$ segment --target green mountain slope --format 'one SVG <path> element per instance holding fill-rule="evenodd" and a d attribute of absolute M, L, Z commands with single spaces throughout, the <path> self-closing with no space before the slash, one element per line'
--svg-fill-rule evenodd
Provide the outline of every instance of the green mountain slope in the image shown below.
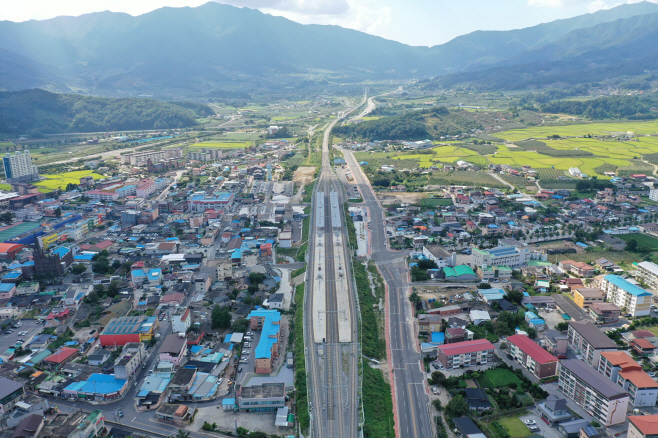
<path fill-rule="evenodd" d="M 303 25 L 254 10 L 211 2 L 195 8 L 163 8 L 135 17 L 121 13 L 103 12 L 74 17 L 59 17 L 45 21 L 0 22 L 0 89 L 15 90 L 37 86 L 56 90 L 79 89 L 105 94 L 118 92 L 187 94 L 219 89 L 238 89 L 244 82 L 252 82 L 265 89 L 274 81 L 303 81 L 299 73 L 322 74 L 330 73 L 354 79 L 405 78 L 423 76 L 438 76 L 452 72 L 486 68 L 512 60 L 512 64 L 527 64 L 537 62 L 530 59 L 532 53 L 539 57 L 542 50 L 558 42 L 567 46 L 563 53 L 578 53 L 579 41 L 565 39 L 571 32 L 624 19 L 658 12 L 658 5 L 646 2 L 621 6 L 608 10 L 522 29 L 502 32 L 473 32 L 436 47 L 414 47 L 337 26 Z"/>
<path fill-rule="evenodd" d="M 125 130 L 140 130 L 174 128 L 182 128 L 195 125 L 196 113 L 211 114 L 212 110 L 203 104 L 167 103 L 149 99 L 128 98 L 116 99 L 66 94 L 58 94 L 36 89 L 17 92 L 0 92 L 0 132 L 6 134 L 48 134 L 66 132 L 91 132 Z"/>
<path fill-rule="evenodd" d="M 444 107 L 440 106 L 431 109 L 410 111 L 397 116 L 384 117 L 380 119 L 351 124 L 335 127 L 333 131 L 336 135 L 370 141 L 377 140 L 398 140 L 403 139 L 408 140 L 439 139 L 443 136 L 453 136 L 468 132 L 474 129 L 483 129 L 475 114 L 460 110 L 449 110 Z"/>

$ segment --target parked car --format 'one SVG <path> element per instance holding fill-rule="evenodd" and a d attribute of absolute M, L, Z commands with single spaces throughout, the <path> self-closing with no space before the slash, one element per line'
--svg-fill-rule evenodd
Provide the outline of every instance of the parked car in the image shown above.
<path fill-rule="evenodd" d="M 253 333 L 251 332 L 247 332 L 246 335 L 249 336 L 253 336 Z"/>
<path fill-rule="evenodd" d="M 525 420 L 524 419 L 524 423 L 527 425 L 534 425 L 536 424 L 535 420 L 529 419 Z"/>
<path fill-rule="evenodd" d="M 245 342 L 244 345 L 246 347 L 251 347 L 251 343 L 249 342 Z"/>
<path fill-rule="evenodd" d="M 243 350 L 242 353 L 243 356 L 248 356 L 250 354 L 250 350 Z"/>
<path fill-rule="evenodd" d="M 241 373 L 243 369 L 242 367 L 239 367 L 237 371 L 239 373 Z"/>
<path fill-rule="evenodd" d="M 122 410 L 119 409 L 117 412 L 117 415 L 121 418 L 123 418 L 124 414 L 123 414 Z"/>

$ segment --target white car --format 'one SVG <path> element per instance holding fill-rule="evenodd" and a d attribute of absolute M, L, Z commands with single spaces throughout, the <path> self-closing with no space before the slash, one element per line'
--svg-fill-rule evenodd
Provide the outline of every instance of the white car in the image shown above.
<path fill-rule="evenodd" d="M 253 333 L 251 332 L 247 332 L 246 335 L 249 336 L 253 336 Z"/>
<path fill-rule="evenodd" d="M 244 345 L 246 347 L 250 347 L 251 345 L 251 343 L 249 342 L 245 342 Z"/>
<path fill-rule="evenodd" d="M 243 350 L 242 353 L 243 356 L 248 356 L 250 354 L 250 350 Z"/>
<path fill-rule="evenodd" d="M 529 419 L 525 420 L 524 419 L 524 423 L 527 425 L 534 425 L 536 424 L 535 420 Z"/>

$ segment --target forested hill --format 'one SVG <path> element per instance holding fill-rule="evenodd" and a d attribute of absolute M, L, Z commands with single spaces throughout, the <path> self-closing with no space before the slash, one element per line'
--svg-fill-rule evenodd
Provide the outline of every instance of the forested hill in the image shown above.
<path fill-rule="evenodd" d="M 377 140 L 410 140 L 439 139 L 443 136 L 460 134 L 469 132 L 473 129 L 482 129 L 482 125 L 477 120 L 475 114 L 460 110 L 449 110 L 442 106 L 430 109 L 410 111 L 396 116 L 384 117 L 380 119 L 350 124 L 334 128 L 334 134 L 341 136 L 370 141 Z"/>
<path fill-rule="evenodd" d="M 212 109 L 202 104 L 179 102 L 170 103 L 140 98 L 122 98 L 118 99 L 67 94 L 57 94 L 37 89 L 16 92 L 0 92 L 0 133 L 37 135 L 70 132 L 88 132 L 182 128 L 193 126 L 196 118 L 213 114 Z"/>
<path fill-rule="evenodd" d="M 585 118 L 594 119 L 623 118 L 633 120 L 639 120 L 654 119 L 658 118 L 658 101 L 655 97 L 621 96 L 608 96 L 584 101 L 558 100 L 546 103 L 540 106 L 542 112 L 552 113 L 556 114 L 561 113 L 580 116 Z"/>

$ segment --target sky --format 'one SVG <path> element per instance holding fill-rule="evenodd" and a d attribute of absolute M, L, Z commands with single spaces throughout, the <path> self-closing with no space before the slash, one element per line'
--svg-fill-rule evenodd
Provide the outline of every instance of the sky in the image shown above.
<path fill-rule="evenodd" d="M 635 3 L 640 0 L 215 0 L 235 6 L 254 8 L 273 15 L 282 16 L 303 24 L 331 24 L 353 29 L 412 45 L 430 46 L 444 43 L 458 36 L 478 30 L 507 30 L 527 27 L 542 23 L 589 13 L 627 3 Z M 47 19 L 62 15 L 78 15 L 106 10 L 139 15 L 164 6 L 177 7 L 197 7 L 209 0 L 0 0 L 0 20 L 19 21 Z"/>

